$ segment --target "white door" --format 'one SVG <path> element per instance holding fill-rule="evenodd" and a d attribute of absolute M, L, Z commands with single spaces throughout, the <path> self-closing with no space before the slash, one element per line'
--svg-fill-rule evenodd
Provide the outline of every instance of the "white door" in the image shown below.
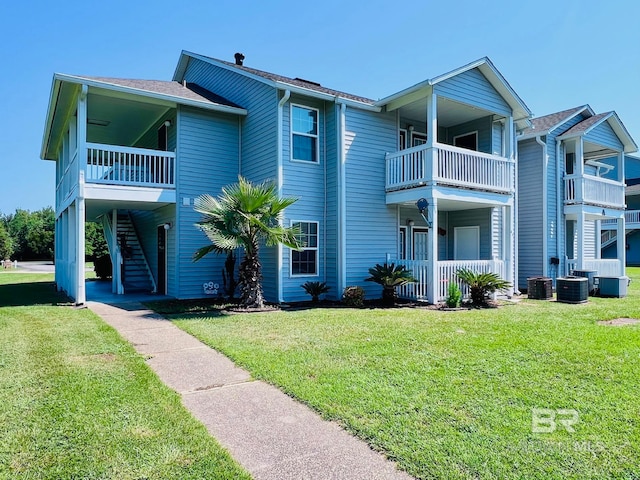
<path fill-rule="evenodd" d="M 471 226 L 467 227 L 454 227 L 454 260 L 479 260 L 479 226 Z"/>
<path fill-rule="evenodd" d="M 413 232 L 413 260 L 428 260 L 428 245 L 427 241 L 428 235 L 428 230 L 414 229 Z"/>

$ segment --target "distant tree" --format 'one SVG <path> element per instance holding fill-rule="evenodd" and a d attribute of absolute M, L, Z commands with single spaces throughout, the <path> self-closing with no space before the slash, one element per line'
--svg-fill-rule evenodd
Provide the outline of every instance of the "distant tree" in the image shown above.
<path fill-rule="evenodd" d="M 4 221 L 0 221 L 0 261 L 7 258 L 11 258 L 14 252 L 13 247 L 13 241 L 7 230 L 6 226 Z"/>
<path fill-rule="evenodd" d="M 47 207 L 34 212 L 22 209 L 16 209 L 16 213 L 4 216 L 4 222 L 12 239 L 14 248 L 15 255 L 19 260 L 32 259 L 53 259 L 54 243 L 55 219 L 55 213 L 51 207 Z"/>
<path fill-rule="evenodd" d="M 104 256 L 109 255 L 108 248 L 104 235 L 104 231 L 101 224 L 94 222 L 86 222 L 85 227 L 85 255 L 88 260 L 94 260 Z"/>

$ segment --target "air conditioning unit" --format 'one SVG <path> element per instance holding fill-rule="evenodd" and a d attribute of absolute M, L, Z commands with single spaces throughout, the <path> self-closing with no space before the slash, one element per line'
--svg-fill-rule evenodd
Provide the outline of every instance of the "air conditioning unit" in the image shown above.
<path fill-rule="evenodd" d="M 552 279 L 548 277 L 532 277 L 527 279 L 527 291 L 529 299 L 533 299 L 544 300 L 551 299 L 553 295 Z"/>
<path fill-rule="evenodd" d="M 572 276 L 581 277 L 586 277 L 588 280 L 588 291 L 589 295 L 595 295 L 595 277 L 597 274 L 597 270 L 572 270 Z"/>
<path fill-rule="evenodd" d="M 600 296 L 605 297 L 615 297 L 619 298 L 627 296 L 627 288 L 630 282 L 629 278 L 625 276 L 617 277 L 606 277 L 598 276 L 596 278 L 596 282 Z"/>
<path fill-rule="evenodd" d="M 565 303 L 574 303 L 574 304 L 587 302 L 588 298 L 588 277 L 561 277 L 556 280 L 557 301 Z"/>

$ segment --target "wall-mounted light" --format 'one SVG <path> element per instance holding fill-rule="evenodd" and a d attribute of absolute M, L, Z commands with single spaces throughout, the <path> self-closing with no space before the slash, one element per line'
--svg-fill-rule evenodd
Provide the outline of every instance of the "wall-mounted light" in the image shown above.
<path fill-rule="evenodd" d="M 170 128 L 172 124 L 170 120 L 166 120 L 164 123 L 164 126 L 168 128 L 169 126 Z"/>
<path fill-rule="evenodd" d="M 408 131 L 413 132 L 415 128 L 414 125 L 408 125 L 407 127 Z"/>
<path fill-rule="evenodd" d="M 413 227 L 415 224 L 414 220 L 410 219 L 407 219 L 406 224 L 411 227 Z"/>
<path fill-rule="evenodd" d="M 165 223 L 163 226 L 164 230 L 166 231 L 170 230 L 172 226 L 171 223 Z"/>

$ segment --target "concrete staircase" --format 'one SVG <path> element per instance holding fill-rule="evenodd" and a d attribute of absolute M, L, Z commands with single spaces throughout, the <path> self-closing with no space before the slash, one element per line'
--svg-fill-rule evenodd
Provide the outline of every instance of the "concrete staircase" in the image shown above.
<path fill-rule="evenodd" d="M 129 212 L 123 211 L 119 211 L 117 225 L 117 237 L 123 261 L 122 270 L 122 284 L 124 289 L 124 293 L 143 292 L 151 292 L 155 293 L 156 287 L 154 279 L 139 241 L 139 239 Z"/>

